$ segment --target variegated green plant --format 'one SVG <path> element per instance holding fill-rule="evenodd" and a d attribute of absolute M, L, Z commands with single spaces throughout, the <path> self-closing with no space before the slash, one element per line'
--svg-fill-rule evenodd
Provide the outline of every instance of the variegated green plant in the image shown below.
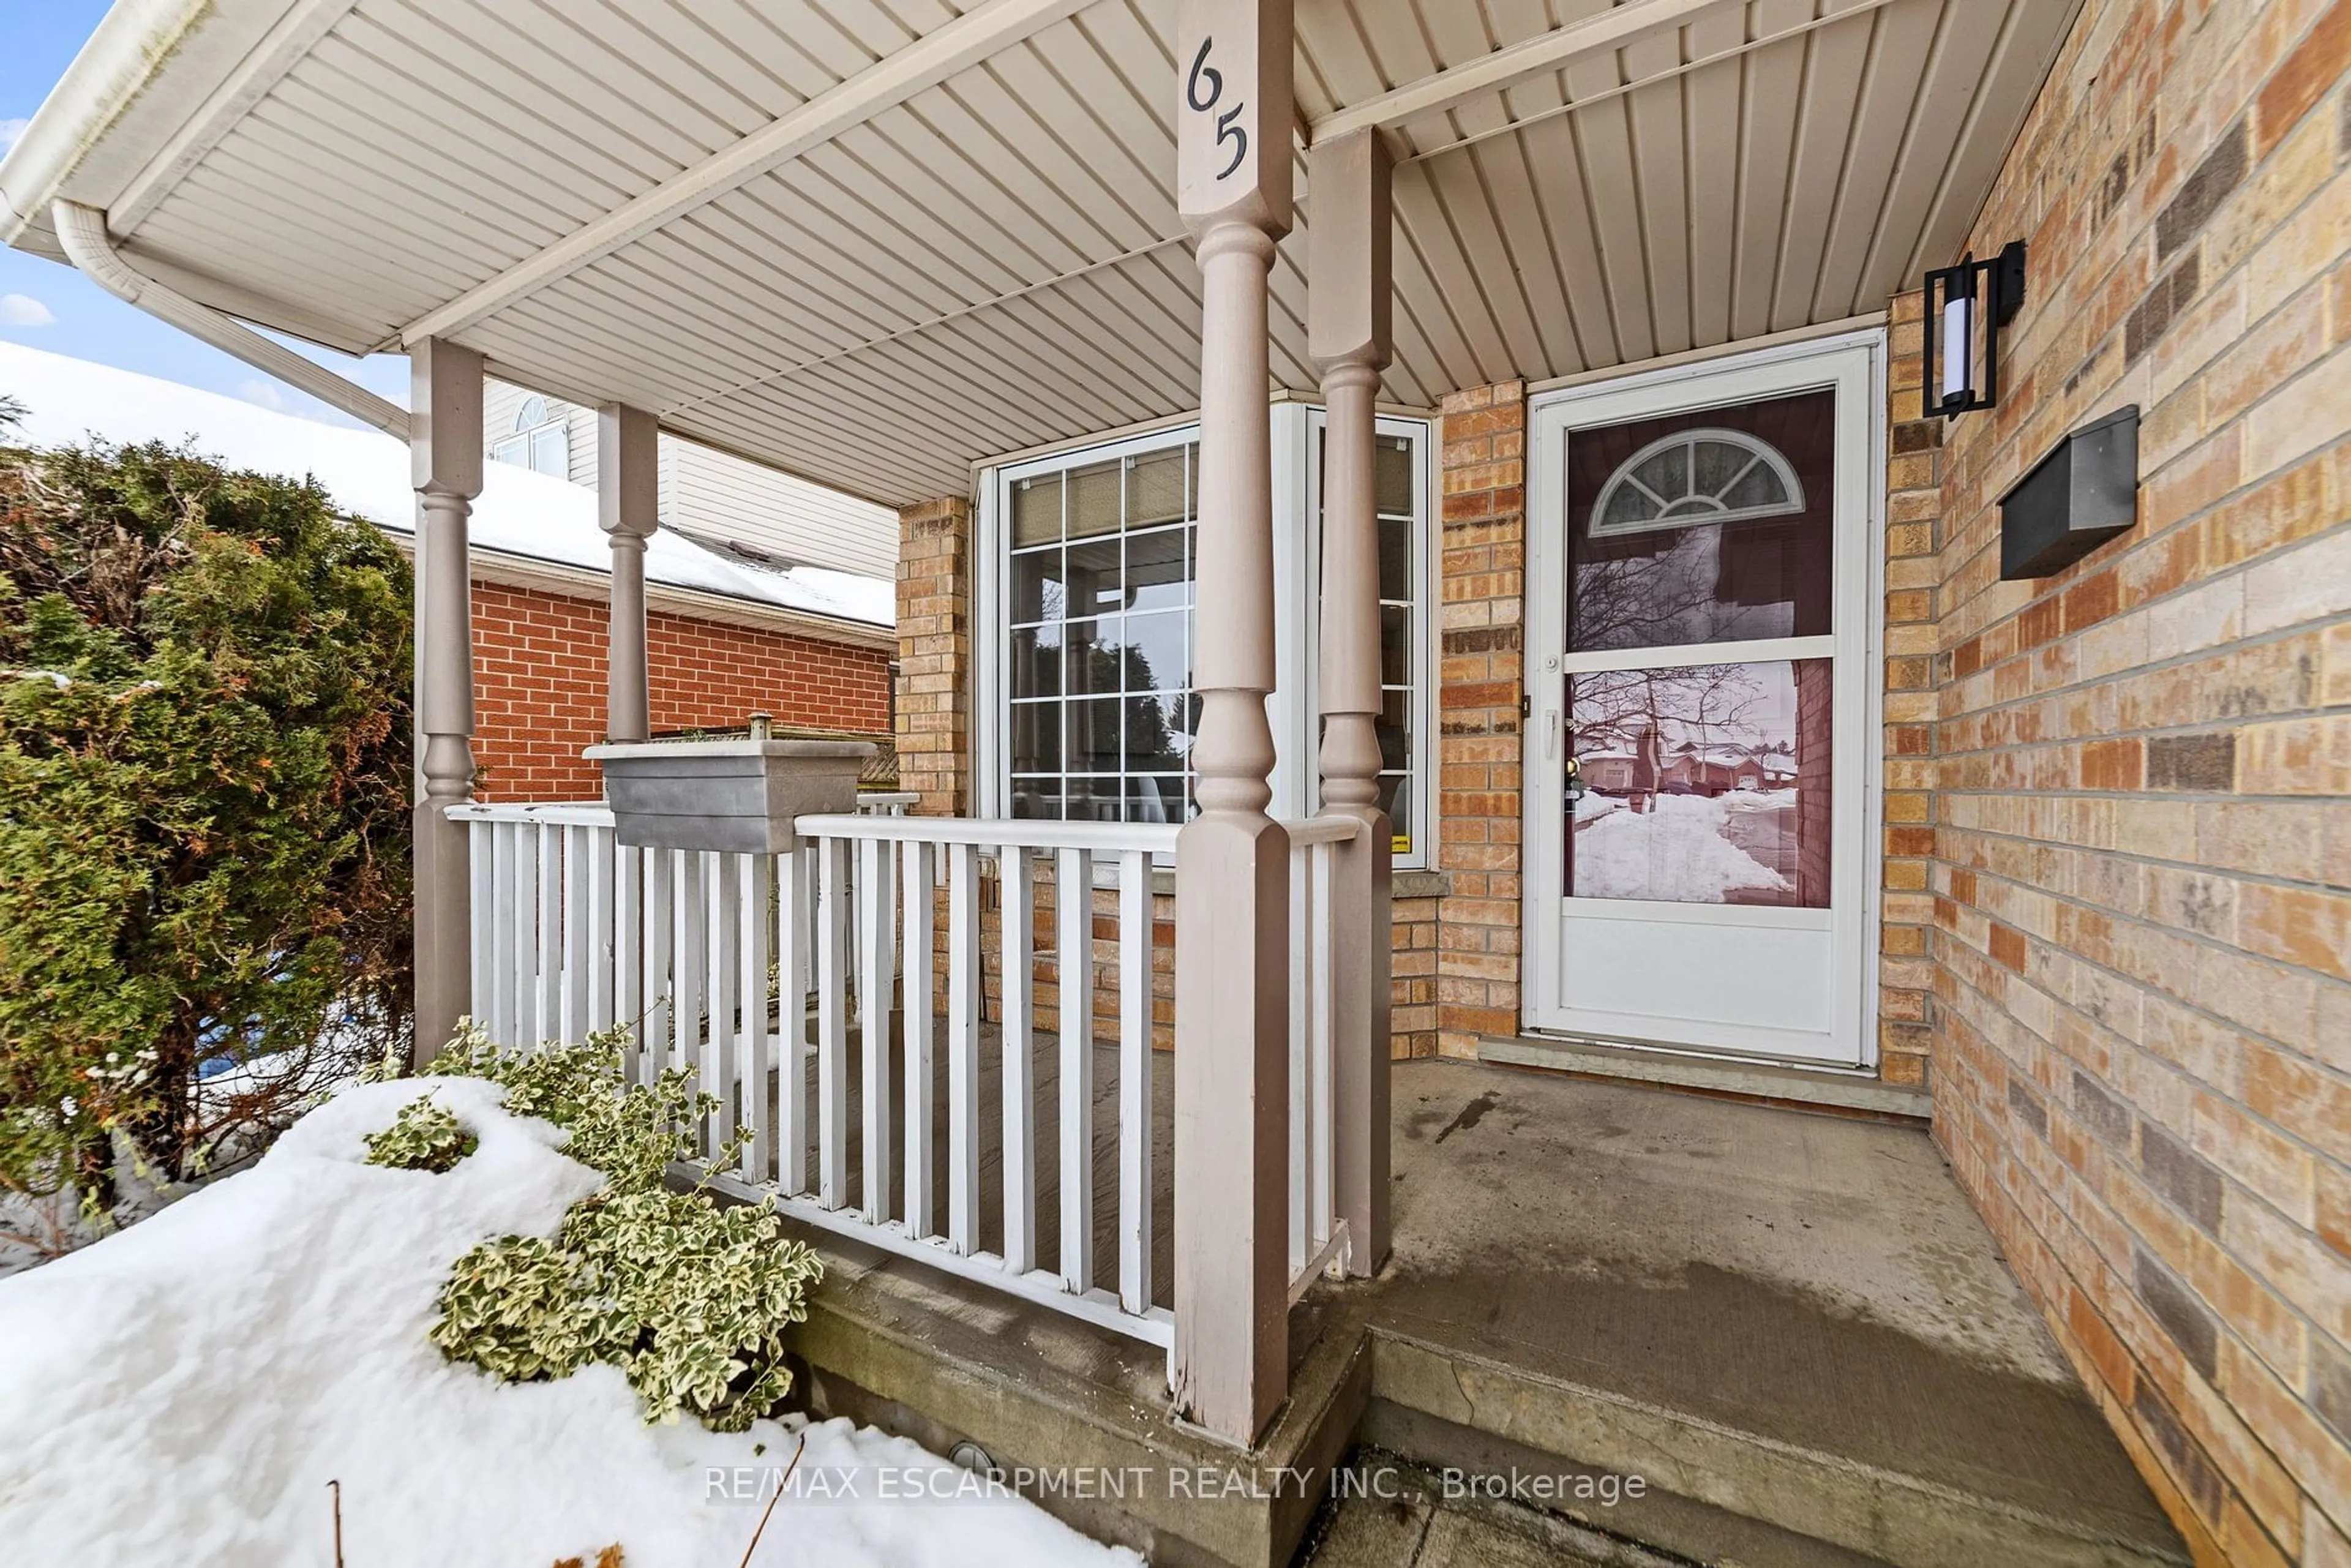
<path fill-rule="evenodd" d="M 543 1118 L 569 1131 L 563 1152 L 606 1175 L 604 1187 L 572 1206 L 554 1239 L 510 1236 L 480 1245 L 459 1260 L 440 1297 L 441 1315 L 429 1335 L 453 1359 L 471 1362 L 508 1382 L 555 1379 L 597 1361 L 620 1366 L 641 1396 L 648 1423 L 693 1415 L 716 1430 L 739 1430 L 770 1411 L 789 1388 L 784 1333 L 805 1316 L 805 1293 L 821 1269 L 808 1247 L 785 1239 L 770 1205 L 722 1207 L 706 1189 L 674 1190 L 664 1181 L 669 1165 L 694 1153 L 693 1128 L 716 1108 L 712 1096 L 694 1093 L 686 1072 L 665 1072 L 652 1086 L 625 1086 L 620 1071 L 624 1032 L 526 1052 L 501 1051 L 469 1027 L 427 1071 L 482 1077 L 504 1085 L 509 1112 Z"/>
<path fill-rule="evenodd" d="M 478 1140 L 450 1110 L 428 1095 L 404 1105 L 390 1126 L 366 1138 L 367 1164 L 444 1174 L 477 1147 Z"/>

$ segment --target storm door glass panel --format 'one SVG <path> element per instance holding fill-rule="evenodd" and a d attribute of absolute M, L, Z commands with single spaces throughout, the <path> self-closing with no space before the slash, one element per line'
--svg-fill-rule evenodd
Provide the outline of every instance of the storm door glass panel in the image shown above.
<path fill-rule="evenodd" d="M 1568 446 L 1568 646 L 1580 653 L 1829 634 L 1831 626 L 1835 393 L 1825 389 L 1732 407 L 1705 410 L 1574 432 Z"/>
<path fill-rule="evenodd" d="M 1566 803 L 1566 888 L 1569 898 L 1823 908 L 1829 904 L 1835 392 L 1823 390 L 1570 432 L 1566 451 L 1568 742 L 1583 793 Z"/>
<path fill-rule="evenodd" d="M 1809 659 L 1614 670 L 1576 674 L 1569 680 L 1571 744 L 1585 792 L 1572 804 L 1568 841 L 1569 897 L 1825 908 L 1829 903 L 1831 694 L 1830 660 Z"/>
<path fill-rule="evenodd" d="M 1195 444 L 1092 460 L 1010 480 L 1007 500 L 1005 742 L 1009 810 L 1014 816 L 1091 821 L 1183 821 L 1190 812 L 1189 745 L 1195 719 L 1191 695 Z"/>

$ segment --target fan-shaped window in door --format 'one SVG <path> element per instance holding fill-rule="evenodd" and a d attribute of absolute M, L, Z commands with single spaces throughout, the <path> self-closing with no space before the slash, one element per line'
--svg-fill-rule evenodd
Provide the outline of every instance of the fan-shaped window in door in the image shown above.
<path fill-rule="evenodd" d="M 1589 531 L 1596 538 L 1800 513 L 1806 508 L 1802 486 L 1792 464 L 1775 446 L 1750 434 L 1726 428 L 1700 428 L 1667 434 L 1635 452 L 1608 478 L 1592 509 Z"/>

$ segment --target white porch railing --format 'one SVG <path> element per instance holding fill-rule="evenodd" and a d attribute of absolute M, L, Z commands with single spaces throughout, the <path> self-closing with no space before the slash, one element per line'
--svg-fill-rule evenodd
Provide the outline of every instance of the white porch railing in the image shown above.
<path fill-rule="evenodd" d="M 502 1045 L 578 1040 L 618 1023 L 633 1026 L 623 1070 L 633 1082 L 682 1065 L 722 1103 L 700 1140 L 705 1162 L 738 1124 L 750 1141 L 713 1184 L 748 1197 L 774 1197 L 782 1211 L 1172 1350 L 1173 1313 L 1155 1301 L 1152 863 L 1176 849 L 1176 825 L 987 821 L 904 815 L 904 801 L 866 800 L 858 813 L 799 818 L 800 849 L 776 856 L 622 848 L 602 803 L 452 807 L 471 835 L 474 1018 Z M 1345 1264 L 1349 1237 L 1335 1214 L 1332 912 L 1340 849 L 1363 830 L 1345 819 L 1292 822 L 1290 1260 L 1293 1301 L 1318 1273 Z M 1095 888 L 1114 886 L 1114 1095 L 1097 1096 Z M 998 901 L 998 1092 L 983 1105 L 983 864 Z M 1059 1016 L 1038 1019 L 1028 979 L 1044 956 L 1060 960 Z M 1050 886 L 1054 936 L 1042 949 L 1036 940 L 1038 882 Z M 1056 1036 L 1050 1092 L 1037 1078 L 1040 1029 Z M 1113 1128 L 1114 1171 L 1096 1171 L 1098 1132 Z"/>

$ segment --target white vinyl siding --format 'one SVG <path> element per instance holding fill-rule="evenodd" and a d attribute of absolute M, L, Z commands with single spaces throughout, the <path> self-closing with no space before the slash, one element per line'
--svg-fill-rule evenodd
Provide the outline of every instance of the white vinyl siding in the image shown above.
<path fill-rule="evenodd" d="M 739 544 L 773 559 L 885 579 L 895 576 L 898 530 L 895 512 L 665 433 L 659 441 L 658 508 L 663 523 L 712 542 Z M 485 383 L 484 417 L 486 439 L 491 457 L 550 473 L 532 449 L 535 439 L 551 449 L 557 432 L 568 448 L 564 472 L 572 483 L 592 490 L 598 483 L 598 412 L 549 397 L 542 398 L 549 423 L 532 434 L 517 431 L 516 420 L 535 392 L 495 379 Z"/>

